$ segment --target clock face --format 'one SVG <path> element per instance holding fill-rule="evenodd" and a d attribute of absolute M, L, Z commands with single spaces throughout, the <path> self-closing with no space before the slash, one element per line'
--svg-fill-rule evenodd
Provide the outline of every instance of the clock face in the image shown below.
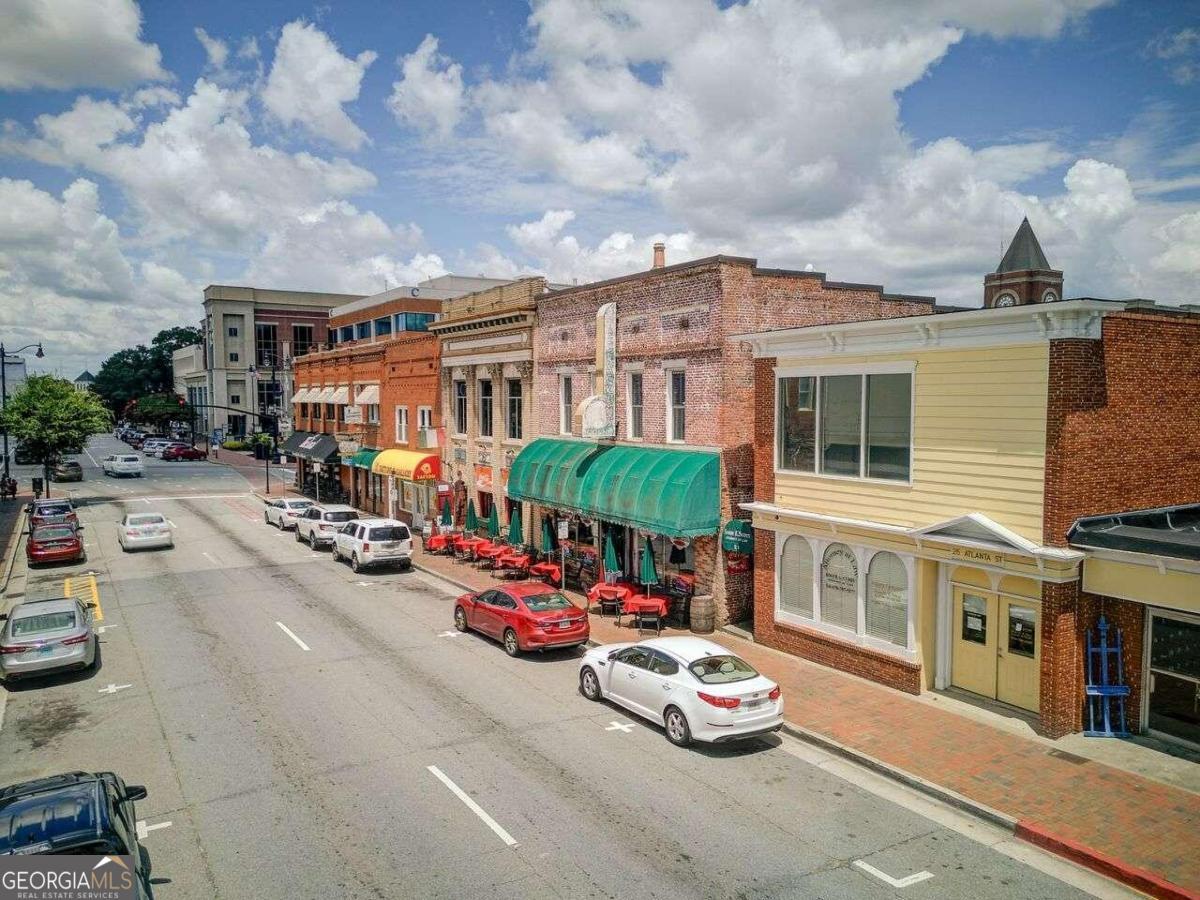
<path fill-rule="evenodd" d="M 995 307 L 1011 307 L 1016 305 L 1016 298 L 1011 294 L 1003 294 L 996 299 L 994 303 Z"/>

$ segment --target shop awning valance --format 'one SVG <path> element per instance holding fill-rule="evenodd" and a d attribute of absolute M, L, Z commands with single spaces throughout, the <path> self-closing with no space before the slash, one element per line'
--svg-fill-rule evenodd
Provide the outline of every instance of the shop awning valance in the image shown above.
<path fill-rule="evenodd" d="M 715 534 L 719 529 L 719 457 L 717 453 L 650 447 L 614 446 L 562 439 L 540 438 L 521 449 L 511 468 L 507 490 L 509 498 L 527 500 L 556 508 L 577 510 L 595 518 L 670 536 L 693 536 Z"/>
<path fill-rule="evenodd" d="M 332 398 L 328 401 L 336 404 L 345 405 L 349 405 L 349 388 L 345 386 L 333 388 Z"/>
<path fill-rule="evenodd" d="M 352 466 L 358 468 L 370 470 L 375 459 L 380 455 L 381 451 L 370 449 L 362 449 L 354 453 L 347 462 Z"/>
<path fill-rule="evenodd" d="M 311 390 L 306 387 L 300 387 L 297 391 L 291 398 L 290 403 L 294 404 L 299 403 L 305 403 L 310 402 L 309 395 L 311 394 Z"/>
<path fill-rule="evenodd" d="M 335 436 L 305 432 L 294 432 L 280 448 L 282 452 L 315 462 L 337 461 L 338 456 L 338 443 Z"/>
<path fill-rule="evenodd" d="M 309 402 L 328 403 L 332 403 L 335 390 L 333 387 L 325 387 L 323 388 L 314 388 Z"/>
<path fill-rule="evenodd" d="M 355 405 L 371 405 L 380 403 L 380 390 L 379 385 L 366 385 L 355 395 L 354 402 Z"/>
<path fill-rule="evenodd" d="M 438 457 L 425 452 L 394 449 L 389 449 L 381 452 L 372 462 L 371 471 L 375 474 L 387 475 L 413 481 L 436 480 L 440 475 L 440 461 Z"/>

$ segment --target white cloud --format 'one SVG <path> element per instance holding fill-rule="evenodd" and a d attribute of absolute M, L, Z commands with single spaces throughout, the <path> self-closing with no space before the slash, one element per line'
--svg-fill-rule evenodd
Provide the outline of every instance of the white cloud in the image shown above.
<path fill-rule="evenodd" d="M 1200 289 L 1200 211 L 1180 215 L 1157 230 L 1156 235 L 1166 246 L 1163 252 L 1154 258 L 1153 263 L 1156 268 L 1168 272 L 1179 273 L 1192 279 L 1192 295 L 1188 298 L 1195 303 L 1197 290 Z"/>
<path fill-rule="evenodd" d="M 227 61 L 229 53 L 229 48 L 227 43 L 221 39 L 210 36 L 203 27 L 195 27 L 194 34 L 205 50 L 208 60 L 208 65 L 217 70 L 223 69 Z"/>
<path fill-rule="evenodd" d="M 426 131 L 442 139 L 448 138 L 461 119 L 465 103 L 461 66 L 448 60 L 438 53 L 438 40 L 431 35 L 427 35 L 415 51 L 398 60 L 403 74 L 402 80 L 393 83 L 393 91 L 387 101 L 388 107 L 401 123 Z"/>
<path fill-rule="evenodd" d="M 355 150 L 368 140 L 366 134 L 346 114 L 343 105 L 358 99 L 364 73 L 377 57 L 373 51 L 364 51 L 353 59 L 343 56 L 329 37 L 313 25 L 296 20 L 284 26 L 276 50 L 275 58 L 262 94 L 263 105 L 285 126 L 298 125 L 312 134 L 347 149 Z"/>
<path fill-rule="evenodd" d="M 6 0 L 0 32 L 0 89 L 17 90 L 36 88 L 64 89 L 82 86 L 117 88 L 143 81 L 167 79 L 169 75 L 161 68 L 161 54 L 157 46 L 141 41 L 141 14 L 136 2 L 129 0 Z"/>
<path fill-rule="evenodd" d="M 1174 32 L 1168 31 L 1159 35 L 1149 43 L 1146 49 L 1149 54 L 1162 61 L 1166 67 L 1171 78 L 1179 85 L 1189 85 L 1200 76 L 1200 28 L 1187 27 Z"/>

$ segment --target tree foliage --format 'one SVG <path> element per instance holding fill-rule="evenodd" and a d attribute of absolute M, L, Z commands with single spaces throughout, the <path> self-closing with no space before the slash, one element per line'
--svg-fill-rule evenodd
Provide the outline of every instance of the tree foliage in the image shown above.
<path fill-rule="evenodd" d="M 157 427 L 161 427 L 172 421 L 183 422 L 190 422 L 193 415 L 193 410 L 180 395 L 170 392 L 160 392 L 139 397 L 128 404 L 123 411 L 123 416 L 133 422 L 150 424 Z"/>
<path fill-rule="evenodd" d="M 42 465 L 47 466 L 66 453 L 78 452 L 92 434 L 107 430 L 111 425 L 111 415 L 99 398 L 89 391 L 78 391 L 71 382 L 49 375 L 34 375 L 27 378 L 18 391 L 8 399 L 7 405 L 0 415 L 0 421 L 11 436 Z"/>
<path fill-rule="evenodd" d="M 146 395 L 170 392 L 173 388 L 172 354 L 177 350 L 203 341 L 201 328 L 194 326 L 182 326 L 161 330 L 152 340 L 150 346 L 140 345 L 118 351 L 103 361 L 92 388 L 114 412 L 121 412 L 130 401 Z"/>

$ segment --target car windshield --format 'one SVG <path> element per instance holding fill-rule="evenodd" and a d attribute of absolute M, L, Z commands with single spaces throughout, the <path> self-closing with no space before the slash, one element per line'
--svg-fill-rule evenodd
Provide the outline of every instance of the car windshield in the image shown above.
<path fill-rule="evenodd" d="M 133 515 L 128 517 L 128 524 L 132 526 L 137 526 L 161 524 L 165 521 L 162 515 L 144 514 L 142 515 Z"/>
<path fill-rule="evenodd" d="M 559 592 L 548 592 L 540 594 L 524 596 L 522 599 L 528 609 L 533 612 L 551 611 L 571 608 L 574 604 Z"/>
<path fill-rule="evenodd" d="M 63 611 L 26 616 L 12 620 L 12 635 L 15 637 L 49 631 L 73 628 L 76 623 L 76 617 L 74 611 L 67 610 Z"/>
<path fill-rule="evenodd" d="M 120 461 L 128 463 L 133 462 L 137 462 L 141 461 L 136 457 L 128 456 L 123 456 L 119 458 Z"/>
<path fill-rule="evenodd" d="M 71 507 L 67 504 L 43 504 L 38 507 L 36 511 L 37 515 L 62 515 L 70 512 Z"/>
<path fill-rule="evenodd" d="M 307 509 L 314 505 L 312 501 L 285 501 L 285 504 L 288 508 L 300 510 Z"/>
<path fill-rule="evenodd" d="M 408 535 L 406 529 L 402 526 L 372 527 L 369 532 L 369 539 L 379 541 L 395 541 L 407 539 Z"/>
<path fill-rule="evenodd" d="M 334 512 L 326 512 L 324 515 L 324 520 L 330 522 L 347 522 L 358 518 L 357 513 L 352 511 L 336 511 Z"/>
<path fill-rule="evenodd" d="M 74 529 L 64 526 L 57 526 L 55 527 L 46 527 L 35 529 L 32 536 L 35 541 L 57 540 L 70 538 L 74 536 Z"/>
<path fill-rule="evenodd" d="M 717 655 L 698 660 L 690 664 L 689 669 L 700 681 L 706 684 L 719 684 L 736 682 L 751 679 L 758 675 L 757 671 L 742 659 L 732 655 Z"/>

